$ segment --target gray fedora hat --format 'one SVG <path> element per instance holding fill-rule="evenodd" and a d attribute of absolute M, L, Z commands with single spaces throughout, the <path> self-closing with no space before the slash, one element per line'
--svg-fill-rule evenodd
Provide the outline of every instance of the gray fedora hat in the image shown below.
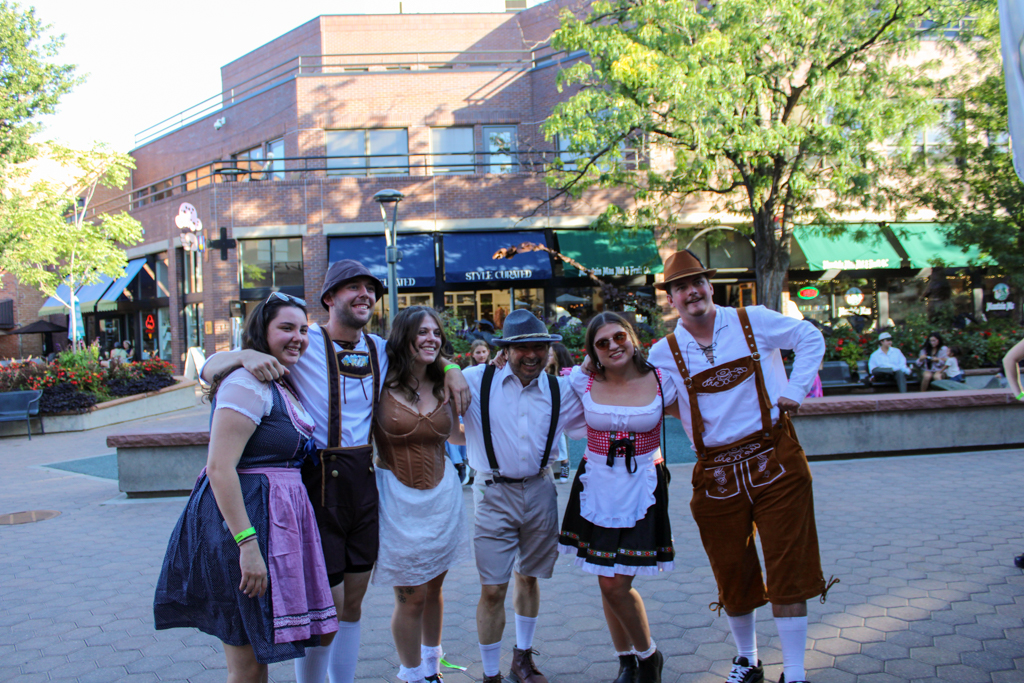
<path fill-rule="evenodd" d="M 563 337 L 548 333 L 546 325 L 527 309 L 516 309 L 505 318 L 503 328 L 503 337 L 495 337 L 492 342 L 500 347 L 521 343 L 531 343 L 540 342 L 547 343 L 561 341 Z"/>
<path fill-rule="evenodd" d="M 331 265 L 326 274 L 323 286 L 320 295 L 320 302 L 325 310 L 330 310 L 323 300 L 326 295 L 342 284 L 358 277 L 366 277 L 372 281 L 377 300 L 381 299 L 384 291 L 384 287 L 380 280 L 372 275 L 364 265 L 357 261 L 348 259 L 338 261 Z"/>

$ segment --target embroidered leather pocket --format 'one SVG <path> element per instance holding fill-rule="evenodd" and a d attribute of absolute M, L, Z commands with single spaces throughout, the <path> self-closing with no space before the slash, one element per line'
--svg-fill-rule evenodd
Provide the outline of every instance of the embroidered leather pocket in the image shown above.
<path fill-rule="evenodd" d="M 783 475 L 786 470 L 775 458 L 776 448 L 764 453 L 762 453 L 739 464 L 746 478 L 752 488 L 765 486 L 773 482 Z"/>
<path fill-rule="evenodd" d="M 733 497 L 739 494 L 738 468 L 736 464 L 715 466 L 703 468 L 703 488 L 707 497 L 713 499 L 725 499 Z"/>

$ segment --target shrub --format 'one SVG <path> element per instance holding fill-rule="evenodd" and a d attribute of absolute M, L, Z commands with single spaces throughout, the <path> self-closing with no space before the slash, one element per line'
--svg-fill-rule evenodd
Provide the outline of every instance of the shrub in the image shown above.
<path fill-rule="evenodd" d="M 40 413 L 61 413 L 65 412 L 76 413 L 83 413 L 97 403 L 97 398 L 94 394 L 82 391 L 69 383 L 62 383 L 51 386 L 45 387 L 40 402 Z"/>
<path fill-rule="evenodd" d="M 174 384 L 175 380 L 170 375 L 160 374 L 151 374 L 140 377 L 108 380 L 105 387 L 110 396 L 119 397 L 129 396 L 156 391 Z"/>

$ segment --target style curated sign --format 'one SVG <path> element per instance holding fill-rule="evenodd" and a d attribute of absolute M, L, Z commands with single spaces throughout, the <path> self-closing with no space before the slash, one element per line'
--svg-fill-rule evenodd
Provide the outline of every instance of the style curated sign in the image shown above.
<path fill-rule="evenodd" d="M 890 259 L 861 259 L 857 260 L 823 260 L 822 265 L 824 269 L 855 270 L 882 268 L 890 268 Z"/>
<path fill-rule="evenodd" d="M 534 278 L 533 271 L 528 269 L 519 269 L 517 270 L 502 270 L 470 271 L 465 273 L 465 281 L 513 280 L 526 280 Z"/>

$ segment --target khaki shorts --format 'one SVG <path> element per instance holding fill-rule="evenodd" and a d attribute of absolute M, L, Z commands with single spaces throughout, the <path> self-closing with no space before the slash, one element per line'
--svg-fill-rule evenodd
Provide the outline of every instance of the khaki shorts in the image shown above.
<path fill-rule="evenodd" d="M 550 470 L 546 470 L 543 474 L 527 479 L 524 483 L 483 485 L 485 473 L 479 472 L 476 478 L 479 483 L 474 485 L 475 517 L 474 549 L 478 571 L 482 585 L 501 585 L 510 582 L 513 569 L 519 574 L 537 578 L 551 578 L 557 557 L 558 515 L 556 490 Z"/>
<path fill-rule="evenodd" d="M 737 614 L 746 613 L 769 602 L 781 605 L 798 603 L 822 594 L 826 589 L 821 567 L 814 514 L 811 472 L 789 418 L 783 416 L 773 428 L 774 449 L 762 456 L 722 465 L 698 461 L 694 469 L 691 508 L 718 585 L 720 604 L 728 611 Z M 765 587 L 755 543 L 755 535 L 760 535 L 768 581 Z"/>

